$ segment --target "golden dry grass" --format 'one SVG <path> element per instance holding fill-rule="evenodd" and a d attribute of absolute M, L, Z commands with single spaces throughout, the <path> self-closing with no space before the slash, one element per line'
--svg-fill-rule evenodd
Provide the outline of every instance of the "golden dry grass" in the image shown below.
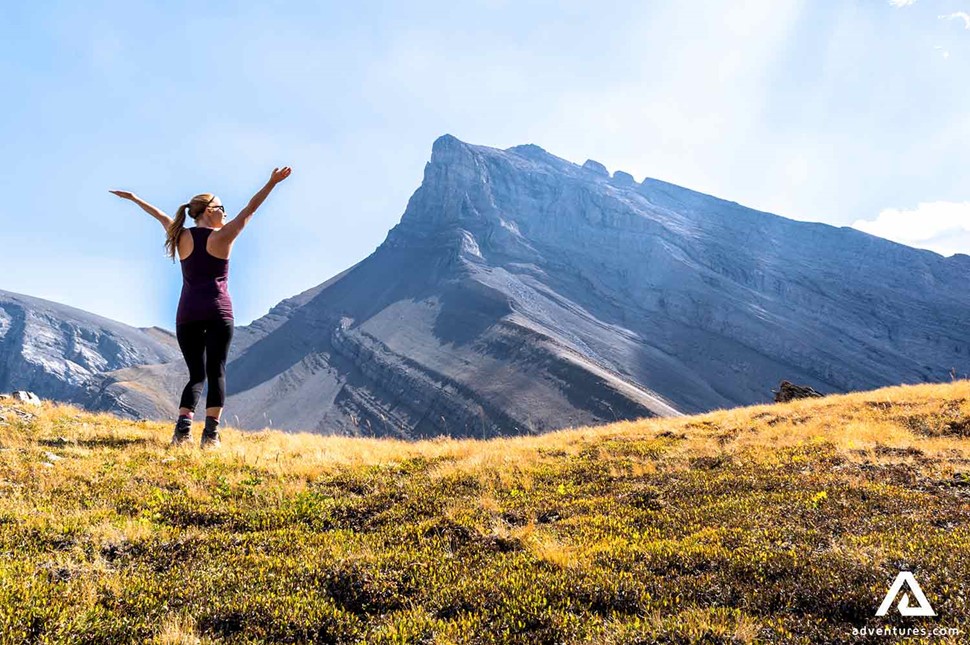
<path fill-rule="evenodd" d="M 221 449 L 167 448 L 172 424 L 123 420 L 47 401 L 39 408 L 0 400 L 0 642 L 348 642 L 643 643 L 654 642 L 810 642 L 850 640 L 850 628 L 880 623 L 872 616 L 891 578 L 903 566 L 917 570 L 940 618 L 916 623 L 970 628 L 965 581 L 970 578 L 970 381 L 963 380 L 732 409 L 673 419 L 644 419 L 511 439 L 402 441 L 224 429 Z"/>

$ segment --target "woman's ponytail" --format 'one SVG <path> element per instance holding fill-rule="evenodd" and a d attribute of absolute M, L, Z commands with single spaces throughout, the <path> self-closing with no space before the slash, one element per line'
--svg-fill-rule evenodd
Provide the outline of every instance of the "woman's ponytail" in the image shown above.
<path fill-rule="evenodd" d="M 177 243 L 180 235 L 183 230 L 187 212 L 189 212 L 190 206 L 190 202 L 180 206 L 172 223 L 169 225 L 165 242 L 166 254 L 171 257 L 174 264 L 177 251 Z"/>

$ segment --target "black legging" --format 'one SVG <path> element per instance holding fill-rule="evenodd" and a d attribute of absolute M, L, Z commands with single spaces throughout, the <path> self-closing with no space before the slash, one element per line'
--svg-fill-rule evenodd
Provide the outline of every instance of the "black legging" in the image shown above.
<path fill-rule="evenodd" d="M 209 384 L 206 400 L 206 408 L 224 407 L 226 386 L 225 372 L 226 360 L 233 333 L 233 319 L 184 322 L 176 325 L 176 336 L 189 372 L 189 381 L 183 390 L 180 402 L 180 408 L 186 408 L 194 412 L 200 398 L 203 386 L 207 378 Z"/>

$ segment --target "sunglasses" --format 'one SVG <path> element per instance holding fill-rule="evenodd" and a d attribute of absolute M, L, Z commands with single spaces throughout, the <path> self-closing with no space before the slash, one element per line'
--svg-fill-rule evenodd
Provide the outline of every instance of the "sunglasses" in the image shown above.
<path fill-rule="evenodd" d="M 225 213 L 225 209 L 223 205 L 219 204 L 221 205 L 211 206 L 211 208 L 219 209 L 224 213 Z M 215 199 L 214 195 L 206 204 L 206 209 L 210 208 L 210 203 Z"/>

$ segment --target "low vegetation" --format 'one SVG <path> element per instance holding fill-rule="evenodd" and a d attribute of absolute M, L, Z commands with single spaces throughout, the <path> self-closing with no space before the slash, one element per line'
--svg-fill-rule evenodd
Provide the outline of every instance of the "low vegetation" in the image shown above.
<path fill-rule="evenodd" d="M 632 421 L 519 438 L 483 441 L 442 439 L 417 443 L 224 429 L 221 449 L 167 448 L 172 424 L 123 420 L 45 401 L 41 407 L 0 400 L 0 638 L 3 642 L 94 643 L 332 642 L 337 643 L 786 643 L 863 642 L 852 628 L 900 627 L 957 628 L 970 640 L 970 381 L 955 381 L 724 410 L 689 417 Z M 899 570 L 911 570 L 938 616 L 919 618 L 874 614 Z M 912 642 L 946 642 L 948 638 L 928 636 Z"/>

